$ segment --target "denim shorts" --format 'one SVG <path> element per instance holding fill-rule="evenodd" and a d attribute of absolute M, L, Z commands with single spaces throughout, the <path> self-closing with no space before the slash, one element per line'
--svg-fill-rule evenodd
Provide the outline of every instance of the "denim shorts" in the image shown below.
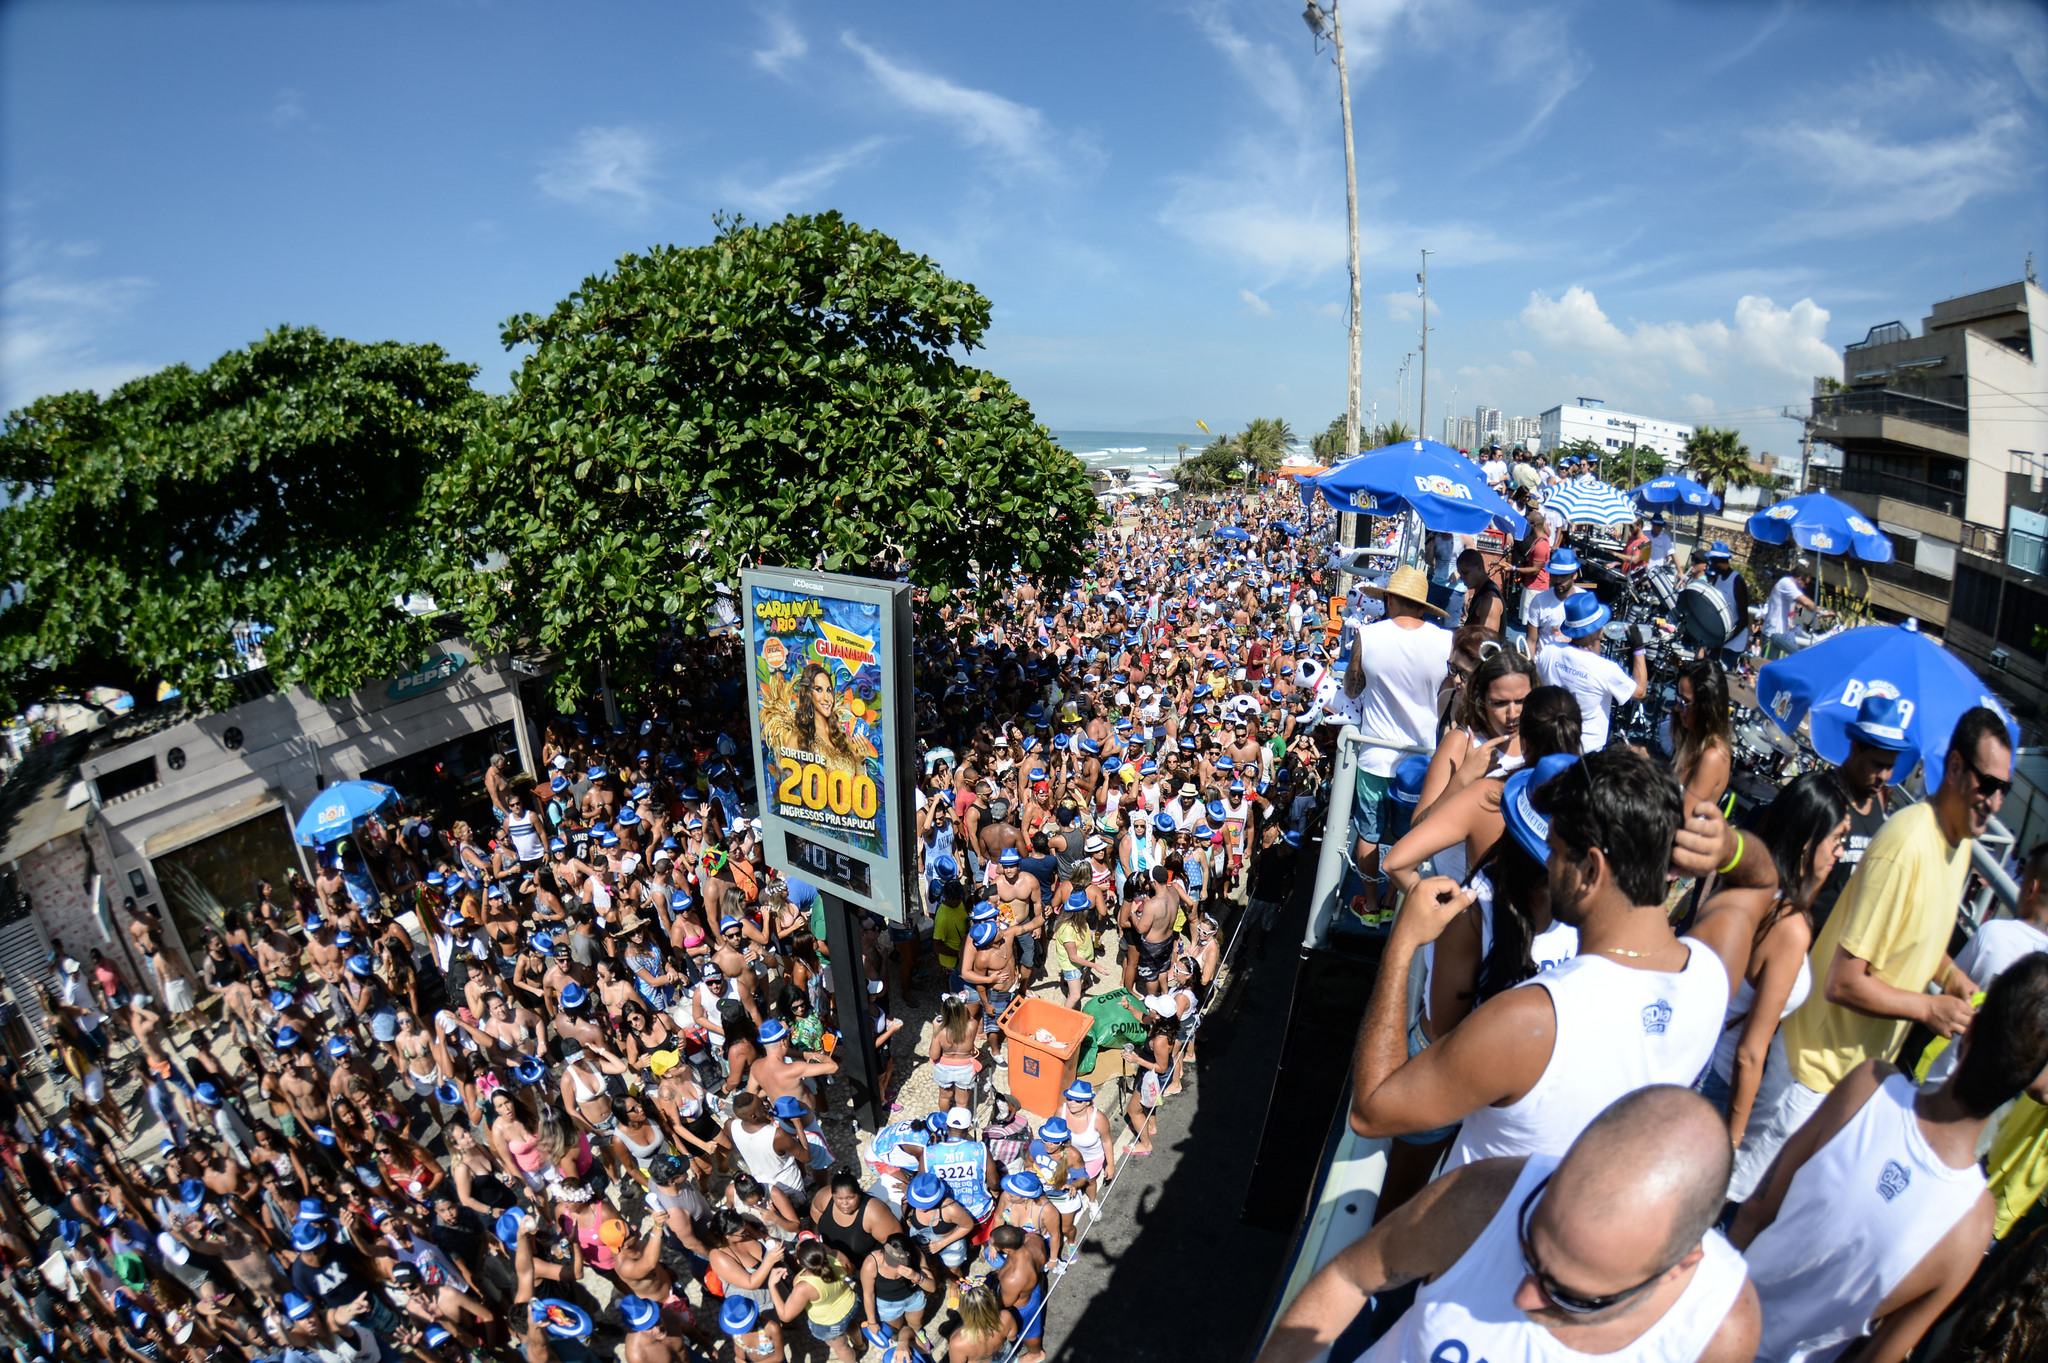
<path fill-rule="evenodd" d="M 920 1291 L 898 1301 L 891 1301 L 876 1297 L 876 1311 L 881 1323 L 892 1323 L 914 1312 L 922 1311 L 926 1305 L 926 1295 Z"/>
<path fill-rule="evenodd" d="M 807 1318 L 807 1324 L 812 1337 L 821 1342 L 827 1343 L 846 1335 L 860 1314 L 858 1310 L 852 1310 L 838 1322 L 828 1325 Z"/>

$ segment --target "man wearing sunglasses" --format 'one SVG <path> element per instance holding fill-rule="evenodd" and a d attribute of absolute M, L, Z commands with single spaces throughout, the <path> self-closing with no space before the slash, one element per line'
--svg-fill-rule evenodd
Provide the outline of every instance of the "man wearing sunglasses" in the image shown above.
<path fill-rule="evenodd" d="M 1713 1227 L 1730 1163 L 1725 1127 L 1704 1099 L 1679 1086 L 1637 1089 L 1601 1111 L 1564 1154 L 1489 1159 L 1457 1169 L 1431 1185 L 1341 1253 L 1309 1282 L 1279 1319 L 1259 1363 L 1297 1363 L 1330 1348 L 1377 1295 L 1399 1284 L 1423 1279 L 1413 1304 L 1362 1358 L 1364 1363 L 1595 1355 L 1616 1362 L 1749 1363 L 1760 1333 L 1759 1307 L 1740 1255 Z"/>
<path fill-rule="evenodd" d="M 1768 1107 L 1759 1100 L 1729 1193 L 1738 1202 L 1755 1190 L 1778 1151 L 1818 1108 L 1837 1083 L 1868 1060 L 1893 1058 L 1913 1023 L 1923 1024 L 1941 1036 L 1956 1037 L 1969 1025 L 1976 985 L 1946 954 L 1971 866 L 1973 840 L 1983 833 L 2011 784 L 2012 737 L 2002 714 L 1980 705 L 1964 712 L 1951 733 L 1938 787 L 1930 798 L 1894 814 L 1872 840 L 1809 953 L 1817 975 L 1811 996 L 1781 1027 L 1790 1076 Z"/>

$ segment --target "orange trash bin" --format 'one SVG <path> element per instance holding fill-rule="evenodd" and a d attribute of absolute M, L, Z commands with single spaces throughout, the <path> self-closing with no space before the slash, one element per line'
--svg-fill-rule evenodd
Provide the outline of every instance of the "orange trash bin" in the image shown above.
<path fill-rule="evenodd" d="M 1043 1120 L 1063 1112 L 1063 1091 L 1075 1080 L 1082 1044 L 1094 1022 L 1089 1015 L 1040 998 L 1023 998 L 1014 1003 L 999 1021 L 1009 1045 L 1008 1074 L 1010 1095 L 1022 1109 Z"/>

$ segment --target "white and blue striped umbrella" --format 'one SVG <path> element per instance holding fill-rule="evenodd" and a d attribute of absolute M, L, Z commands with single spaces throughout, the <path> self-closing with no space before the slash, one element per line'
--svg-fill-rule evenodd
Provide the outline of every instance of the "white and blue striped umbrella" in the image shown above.
<path fill-rule="evenodd" d="M 1560 482 L 1552 487 L 1544 503 L 1546 510 L 1553 512 L 1567 524 L 1587 523 L 1609 527 L 1623 526 L 1636 519 L 1638 514 L 1624 494 L 1616 488 L 1591 478 L 1581 477 Z"/>

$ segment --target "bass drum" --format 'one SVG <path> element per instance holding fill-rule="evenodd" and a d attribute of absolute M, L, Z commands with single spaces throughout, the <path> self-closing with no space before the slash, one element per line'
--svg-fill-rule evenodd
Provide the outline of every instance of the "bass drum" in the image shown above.
<path fill-rule="evenodd" d="M 1736 631 L 1737 623 L 1730 607 L 1717 588 L 1703 579 L 1687 585 L 1678 595 L 1676 610 L 1677 622 L 1682 633 L 1689 642 L 1699 648 L 1720 648 Z"/>

